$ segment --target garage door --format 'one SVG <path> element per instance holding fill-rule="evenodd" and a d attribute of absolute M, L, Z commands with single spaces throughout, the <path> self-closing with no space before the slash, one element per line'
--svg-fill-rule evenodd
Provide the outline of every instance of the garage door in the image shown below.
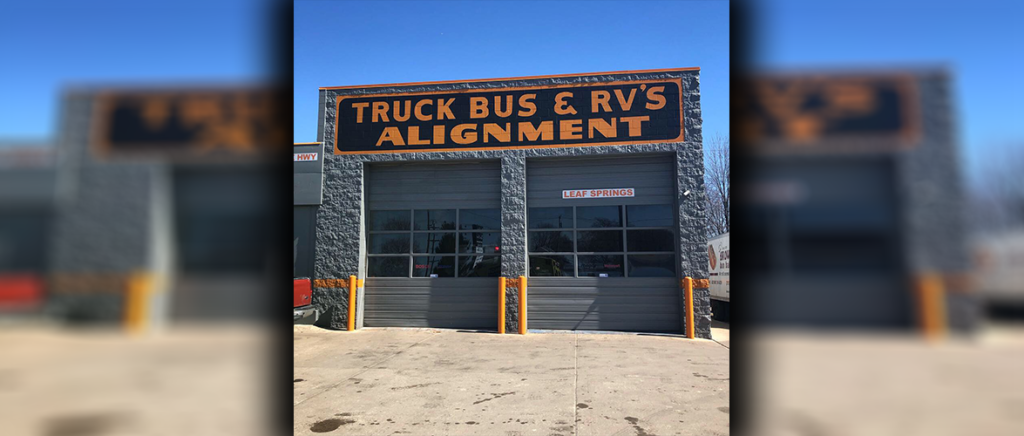
<path fill-rule="evenodd" d="M 848 328 L 905 328 L 913 324 L 912 293 L 907 291 L 901 248 L 901 238 L 895 163 L 890 157 L 808 157 L 750 162 L 750 180 L 755 192 L 769 194 L 781 187 L 799 193 L 792 201 L 779 201 L 770 195 L 762 195 L 745 204 L 735 223 L 751 236 L 743 243 L 751 282 L 758 283 L 758 291 L 750 296 L 750 306 L 760 308 L 750 315 L 754 322 L 773 325 Z"/>
<path fill-rule="evenodd" d="M 680 332 L 681 326 L 678 274 L 674 176 L 674 160 L 672 155 L 530 160 L 527 167 L 529 280 L 528 295 L 528 329 L 641 331 L 646 332 Z M 601 190 L 631 188 L 633 197 L 563 199 L 563 190 Z"/>
<path fill-rule="evenodd" d="M 367 271 L 364 318 L 364 325 L 372 327 L 419 327 L 497 329 L 498 279 L 501 271 L 500 196 L 500 163 L 496 161 L 451 163 L 374 165 L 367 170 Z"/>

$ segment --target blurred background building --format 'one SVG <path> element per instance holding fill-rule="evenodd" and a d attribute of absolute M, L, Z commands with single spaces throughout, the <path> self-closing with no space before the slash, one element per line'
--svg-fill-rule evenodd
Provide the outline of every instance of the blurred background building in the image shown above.
<path fill-rule="evenodd" d="M 41 309 L 45 275 L 48 271 L 49 259 L 49 231 L 56 205 L 56 178 L 54 148 L 50 144 L 15 142 L 0 144 L 0 311 L 10 314 L 25 314 L 38 313 Z"/>
<path fill-rule="evenodd" d="M 274 231 L 285 223 L 275 207 L 288 188 L 282 163 L 275 166 L 267 154 L 288 148 L 281 123 L 275 122 L 277 95 L 260 88 L 127 89 L 69 90 L 62 99 L 59 133 L 54 145 L 7 146 L 2 149 L 0 235 L 0 268 L 3 272 L 0 299 L 10 312 L 33 312 L 53 320 L 157 325 L 167 321 L 263 321 L 269 314 L 272 283 L 288 258 L 271 247 L 287 239 L 287 233 Z"/>
<path fill-rule="evenodd" d="M 741 316 L 759 325 L 798 327 L 906 330 L 928 323 L 930 317 L 961 332 L 973 329 L 980 315 L 977 298 L 969 291 L 971 262 L 965 218 L 966 210 L 948 73 L 942 70 L 923 69 L 870 72 L 828 72 L 761 75 L 746 82 L 733 104 L 744 114 L 738 123 L 742 137 L 734 159 L 742 170 L 737 175 L 736 233 L 743 235 L 738 263 L 746 274 L 740 280 L 754 292 L 744 294 L 757 309 Z"/>

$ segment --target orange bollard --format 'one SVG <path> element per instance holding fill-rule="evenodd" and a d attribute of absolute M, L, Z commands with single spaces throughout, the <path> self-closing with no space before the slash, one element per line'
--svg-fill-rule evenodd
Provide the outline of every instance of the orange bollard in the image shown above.
<path fill-rule="evenodd" d="M 498 334 L 505 334 L 506 306 L 505 300 L 506 296 L 506 277 L 499 277 L 499 309 Z"/>
<path fill-rule="evenodd" d="M 518 303 L 519 307 L 519 334 L 525 335 L 527 331 L 526 306 L 526 298 L 527 280 L 525 276 L 519 276 L 518 285 L 518 291 L 519 299 Z"/>
<path fill-rule="evenodd" d="M 355 309 L 356 299 L 357 279 L 355 275 L 351 275 L 349 279 L 349 293 L 348 316 L 348 320 L 347 327 L 348 331 L 353 331 L 354 329 Z"/>
<path fill-rule="evenodd" d="M 693 282 L 692 278 L 687 276 L 684 280 L 684 287 L 686 318 L 686 338 L 695 339 L 695 328 L 693 294 Z"/>
<path fill-rule="evenodd" d="M 926 273 L 919 276 L 917 282 L 918 293 L 919 313 L 922 331 L 926 339 L 932 341 L 940 339 L 946 335 L 947 324 L 944 286 L 941 275 L 934 273 Z"/>

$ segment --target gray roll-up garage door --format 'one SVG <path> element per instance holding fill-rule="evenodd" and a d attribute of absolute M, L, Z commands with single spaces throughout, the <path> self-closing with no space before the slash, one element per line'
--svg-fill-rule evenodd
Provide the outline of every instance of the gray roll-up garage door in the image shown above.
<path fill-rule="evenodd" d="M 364 318 L 364 325 L 371 327 L 422 327 L 496 329 L 498 313 L 498 280 L 501 268 L 500 225 L 500 164 L 497 160 L 480 162 L 373 164 L 367 170 L 367 217 L 366 221 L 367 271 Z"/>
<path fill-rule="evenodd" d="M 681 328 L 680 290 L 678 284 L 678 248 L 674 172 L 674 155 L 646 155 L 585 158 L 527 160 L 527 170 L 529 279 L 527 305 L 528 329 L 641 331 L 646 332 L 679 332 Z M 631 192 L 601 192 L 605 195 L 633 195 L 619 198 L 563 198 L 563 190 L 589 191 L 631 188 Z"/>

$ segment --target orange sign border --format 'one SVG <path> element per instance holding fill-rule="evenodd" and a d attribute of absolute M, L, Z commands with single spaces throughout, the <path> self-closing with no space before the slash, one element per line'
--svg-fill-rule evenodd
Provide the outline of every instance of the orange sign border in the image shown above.
<path fill-rule="evenodd" d="M 663 142 L 667 143 L 684 141 L 686 132 L 683 108 L 683 93 L 682 78 L 667 78 L 665 79 L 649 79 L 606 82 L 590 82 L 554 85 L 543 85 L 520 87 L 510 87 L 483 89 L 471 89 L 428 91 L 418 91 L 382 94 L 368 94 L 337 96 L 336 107 L 334 126 L 334 155 L 394 153 L 468 151 L 534 149 L 613 145 L 625 145 Z M 343 100 L 350 98 L 383 97 L 415 95 L 458 94 L 480 92 L 502 92 L 515 90 L 576 88 L 628 84 L 641 84 L 659 82 L 675 82 L 679 87 L 680 134 L 676 138 L 657 141 L 644 140 L 636 141 L 616 141 L 596 143 L 571 143 L 548 145 L 493 147 L 439 148 L 399 150 L 395 149 L 364 151 L 342 151 L 338 149 L 338 118 L 340 114 L 340 105 Z M 436 82 L 437 83 L 474 83 L 464 81 Z M 490 79 L 494 80 L 516 80 L 514 79 Z M 664 70 L 668 71 L 682 71 L 680 70 Z M 547 77 L 560 77 L 558 76 L 543 76 Z M 581 76 L 577 74 L 568 76 Z M 391 86 L 389 85 L 375 85 L 379 86 Z"/>

